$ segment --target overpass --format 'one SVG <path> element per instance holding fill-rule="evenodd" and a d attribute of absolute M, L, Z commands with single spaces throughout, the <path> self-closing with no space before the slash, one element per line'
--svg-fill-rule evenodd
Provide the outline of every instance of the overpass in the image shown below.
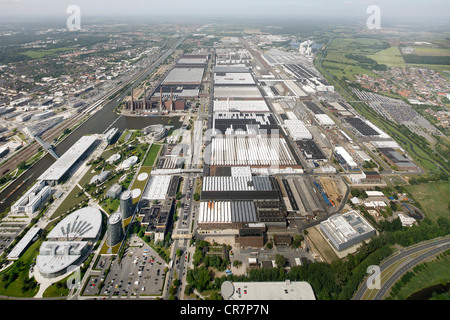
<path fill-rule="evenodd" d="M 46 142 L 39 138 L 40 137 L 35 136 L 34 138 L 49 154 L 53 156 L 56 160 L 60 158 L 59 157 L 53 149 L 53 147 L 50 143 Z"/>

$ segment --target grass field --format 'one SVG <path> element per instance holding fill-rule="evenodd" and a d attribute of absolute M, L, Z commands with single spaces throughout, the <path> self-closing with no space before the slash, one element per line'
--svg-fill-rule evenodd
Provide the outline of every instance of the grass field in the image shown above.
<path fill-rule="evenodd" d="M 376 53 L 377 54 L 369 55 L 368 57 L 375 60 L 376 61 L 380 64 L 384 64 L 388 66 L 405 66 L 405 63 L 398 47 L 394 46 L 396 47 L 391 47 L 389 48 Z"/>
<path fill-rule="evenodd" d="M 156 144 L 152 144 L 152 145 L 142 165 L 143 166 L 147 166 L 152 167 L 156 159 L 159 154 L 160 148 L 161 150 L 161 145 Z"/>
<path fill-rule="evenodd" d="M 449 50 L 445 48 L 423 47 L 421 46 L 412 46 L 412 47 L 414 50 L 414 54 L 418 55 L 431 56 L 450 56 L 450 50 Z"/>
<path fill-rule="evenodd" d="M 50 56 L 55 55 L 61 52 L 72 50 L 75 48 L 67 47 L 62 47 L 60 48 L 51 49 L 45 50 L 30 50 L 23 53 L 23 54 L 28 56 L 33 59 L 38 59 Z"/>
<path fill-rule="evenodd" d="M 423 289 L 442 282 L 442 281 L 446 282 L 450 281 L 450 268 L 448 267 L 450 263 L 450 256 L 446 256 L 439 260 L 435 260 L 428 263 L 428 267 L 417 275 L 412 278 L 406 285 L 401 288 L 399 294 L 394 298 L 397 300 L 404 300 L 410 296 L 414 293 Z"/>
<path fill-rule="evenodd" d="M 433 182 L 416 185 L 410 185 L 405 187 L 409 194 L 410 193 L 414 200 L 420 203 L 426 216 L 433 220 L 435 220 L 441 216 L 446 217 L 450 217 L 450 211 L 449 207 L 450 201 L 449 197 L 450 191 L 450 181 L 439 181 L 437 182 Z"/>
<path fill-rule="evenodd" d="M 357 62 L 346 57 L 349 54 L 364 55 L 366 56 L 374 54 L 381 51 L 382 47 L 382 43 L 379 39 L 365 38 L 360 38 L 356 39 L 352 38 L 337 38 L 331 40 L 327 50 L 327 54 L 323 61 L 323 66 L 331 75 L 337 79 L 341 79 L 345 77 L 350 80 L 355 80 L 355 74 L 366 74 L 373 77 L 377 76 L 370 70 L 365 69 L 359 66 Z"/>

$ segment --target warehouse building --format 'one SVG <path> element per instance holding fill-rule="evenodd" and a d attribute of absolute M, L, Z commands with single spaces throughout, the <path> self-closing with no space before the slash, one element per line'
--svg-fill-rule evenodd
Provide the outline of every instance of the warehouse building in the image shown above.
<path fill-rule="evenodd" d="M 224 300 L 316 300 L 314 292 L 311 286 L 308 282 L 300 281 L 293 281 L 287 280 L 284 282 L 237 282 L 225 281 L 221 287 L 221 293 Z"/>
<path fill-rule="evenodd" d="M 266 199 L 277 199 L 279 198 L 277 189 L 274 187 L 274 183 L 271 177 L 267 176 L 205 176 L 203 180 L 201 198 L 203 200 L 228 200 L 232 199 L 241 200 Z"/>
<path fill-rule="evenodd" d="M 170 223 L 176 209 L 175 203 L 175 199 L 170 199 L 165 201 L 158 205 L 153 205 L 149 207 L 141 209 L 139 214 L 142 218 L 141 224 L 146 226 L 145 235 L 150 235 L 154 236 L 155 242 L 163 241 L 168 231 Z"/>
<path fill-rule="evenodd" d="M 271 113 L 251 113 L 229 112 L 215 112 L 213 116 L 213 132 L 217 134 L 234 135 L 232 134 L 241 135 L 269 135 L 273 133 L 279 134 L 279 129 Z"/>
<path fill-rule="evenodd" d="M 330 128 L 334 126 L 335 126 L 335 122 L 326 114 L 315 114 L 314 116 L 317 121 L 319 125 L 325 128 Z"/>
<path fill-rule="evenodd" d="M 206 230 L 215 229 L 219 230 L 248 228 L 252 224 L 264 224 L 264 228 L 279 229 L 285 229 L 287 225 L 285 215 L 280 209 L 280 204 L 279 200 L 265 200 L 243 201 L 231 201 L 201 201 L 198 219 L 198 228 Z"/>
<path fill-rule="evenodd" d="M 286 119 L 288 120 L 284 120 L 284 123 L 291 136 L 294 140 L 301 140 L 312 139 L 312 135 L 301 120 L 292 120 Z"/>
<path fill-rule="evenodd" d="M 342 166 L 348 170 L 354 170 L 358 169 L 358 165 L 357 164 L 348 152 L 343 147 L 339 146 L 335 148 L 335 154 Z"/>
<path fill-rule="evenodd" d="M 399 170 L 404 171 L 409 170 L 414 171 L 418 169 L 418 167 L 398 152 L 392 148 L 378 148 L 377 150 L 381 153 L 390 164 L 393 165 L 397 166 Z"/>
<path fill-rule="evenodd" d="M 226 100 L 213 100 L 213 109 L 215 113 L 228 112 L 254 113 L 271 112 L 264 100 L 232 100 L 228 99 Z"/>
<path fill-rule="evenodd" d="M 270 138 L 262 137 L 229 136 L 224 138 L 212 138 L 212 147 L 211 166 L 277 166 L 275 167 L 297 166 L 297 163 L 289 148 L 285 139 L 273 137 Z"/>
<path fill-rule="evenodd" d="M 54 163 L 37 179 L 40 181 L 45 181 L 49 185 L 55 185 L 63 181 L 67 177 L 78 162 L 86 158 L 88 154 L 93 150 L 96 144 L 97 138 L 96 134 L 89 136 L 84 136 L 82 137 Z"/>
<path fill-rule="evenodd" d="M 333 215 L 328 219 L 320 224 L 320 229 L 326 237 L 332 244 L 336 250 L 340 251 L 357 244 L 376 235 L 376 230 L 370 225 L 368 221 L 355 211 L 351 211 L 346 213 Z"/>

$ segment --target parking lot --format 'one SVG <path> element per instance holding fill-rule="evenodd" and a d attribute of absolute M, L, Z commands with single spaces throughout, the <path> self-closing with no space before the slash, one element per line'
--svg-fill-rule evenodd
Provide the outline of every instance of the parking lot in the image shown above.
<path fill-rule="evenodd" d="M 95 274 L 93 272 L 83 292 L 83 296 L 90 295 L 98 295 L 104 298 L 137 298 L 145 296 L 161 296 L 164 282 L 166 263 L 149 246 L 139 239 L 135 242 L 143 246 L 131 246 L 126 248 L 121 262 L 119 263 L 117 259 L 112 260 L 112 257 L 101 257 L 95 267 Z M 109 271 L 105 277 L 105 272 L 109 267 Z"/>

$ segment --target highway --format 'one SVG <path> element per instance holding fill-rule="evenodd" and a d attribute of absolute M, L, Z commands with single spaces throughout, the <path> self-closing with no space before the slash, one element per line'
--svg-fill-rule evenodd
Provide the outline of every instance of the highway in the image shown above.
<path fill-rule="evenodd" d="M 406 258 L 408 262 L 404 264 L 389 277 L 381 286 L 380 290 L 375 294 L 374 300 L 382 300 L 386 294 L 390 289 L 405 273 L 416 265 L 421 263 L 434 256 L 450 248 L 450 237 L 429 241 L 403 249 L 392 255 L 379 266 L 381 272 L 380 277 L 382 277 L 384 271 L 395 264 Z M 353 298 L 353 300 L 362 300 L 368 289 L 368 279 L 366 279 L 359 288 Z M 411 256 L 425 250 L 427 251 L 415 257 Z"/>

